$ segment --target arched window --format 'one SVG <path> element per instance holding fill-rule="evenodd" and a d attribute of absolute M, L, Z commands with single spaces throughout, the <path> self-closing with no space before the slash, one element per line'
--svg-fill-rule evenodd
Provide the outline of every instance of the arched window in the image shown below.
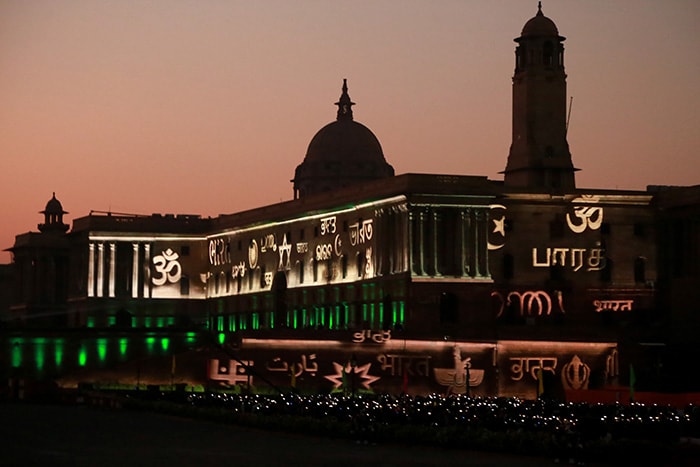
<path fill-rule="evenodd" d="M 514 277 L 514 258 L 512 254 L 506 253 L 503 257 L 503 275 L 504 279 L 509 280 Z"/>
<path fill-rule="evenodd" d="M 527 54 L 528 53 L 527 48 L 523 45 L 522 45 L 517 48 L 516 57 L 517 62 L 516 63 L 518 69 L 521 69 L 526 67 L 528 63 L 528 59 Z"/>

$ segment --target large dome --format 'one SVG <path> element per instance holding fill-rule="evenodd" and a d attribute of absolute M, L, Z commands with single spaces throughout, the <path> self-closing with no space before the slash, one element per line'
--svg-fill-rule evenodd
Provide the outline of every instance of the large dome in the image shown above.
<path fill-rule="evenodd" d="M 369 128 L 353 120 L 352 103 L 347 91 L 347 81 L 344 80 L 341 97 L 337 103 L 338 107 L 337 120 L 323 127 L 312 139 L 308 147 L 304 161 L 296 168 L 294 182 L 295 198 L 315 193 L 324 192 L 356 184 L 365 181 L 394 176 L 394 168 L 386 162 L 379 140 Z"/>
<path fill-rule="evenodd" d="M 318 131 L 309 144 L 305 158 L 305 162 L 341 162 L 345 160 L 352 160 L 366 162 L 376 162 L 385 163 L 383 152 L 380 144 L 373 132 L 363 125 L 353 120 L 343 119 L 328 124 Z"/>
<path fill-rule="evenodd" d="M 554 22 L 543 14 L 541 8 L 541 2 L 539 2 L 537 15 L 527 21 L 522 30 L 521 37 L 528 37 L 559 36 L 558 30 Z"/>

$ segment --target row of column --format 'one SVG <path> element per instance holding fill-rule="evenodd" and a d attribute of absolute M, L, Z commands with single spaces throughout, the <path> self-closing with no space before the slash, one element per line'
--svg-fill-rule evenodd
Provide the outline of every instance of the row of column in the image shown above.
<path fill-rule="evenodd" d="M 458 207 L 419 206 L 408 213 L 409 231 L 411 250 L 411 274 L 417 276 L 441 277 L 445 274 L 458 277 L 481 278 L 491 277 L 488 267 L 488 208 L 466 207 Z M 446 261 L 450 254 L 458 255 L 459 260 L 456 269 Z M 447 216 L 452 216 L 451 223 L 444 222 Z M 453 247 L 454 253 L 449 252 Z"/>
<path fill-rule="evenodd" d="M 116 296 L 117 246 L 117 242 L 90 242 L 88 253 L 87 297 L 107 297 L 112 298 Z M 142 263 L 147 266 L 150 262 L 151 248 L 150 244 L 133 242 L 132 246 L 131 291 L 131 298 L 150 297 L 149 277 L 150 273 L 149 267 L 141 267 Z M 143 290 L 140 296 L 138 290 Z M 140 278 L 139 271 L 143 271 Z M 143 251 L 143 259 L 140 258 Z"/>

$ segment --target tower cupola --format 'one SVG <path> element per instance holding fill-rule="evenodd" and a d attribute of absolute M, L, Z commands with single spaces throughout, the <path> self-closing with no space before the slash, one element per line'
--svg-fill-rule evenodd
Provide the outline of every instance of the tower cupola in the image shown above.
<path fill-rule="evenodd" d="M 68 230 L 69 225 L 63 223 L 63 215 L 69 212 L 64 211 L 60 202 L 56 197 L 54 191 L 52 198 L 48 201 L 44 210 L 39 213 L 44 214 L 44 223 L 37 226 L 41 233 L 49 232 L 57 232 L 64 233 Z"/>

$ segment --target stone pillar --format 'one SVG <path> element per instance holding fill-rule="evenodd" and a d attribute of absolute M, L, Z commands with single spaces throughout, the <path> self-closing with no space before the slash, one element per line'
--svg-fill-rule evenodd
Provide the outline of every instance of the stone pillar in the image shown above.
<path fill-rule="evenodd" d="M 139 262 L 139 244 L 135 242 L 132 245 L 132 277 L 131 294 L 132 298 L 138 298 L 138 294 Z"/>
<path fill-rule="evenodd" d="M 102 297 L 104 290 L 104 243 L 98 243 L 97 266 L 97 286 L 96 293 L 97 297 Z"/>
<path fill-rule="evenodd" d="M 114 299 L 115 295 L 115 285 L 116 263 L 116 245 L 113 241 L 109 245 L 109 260 L 108 283 L 108 296 Z"/>
<path fill-rule="evenodd" d="M 92 298 L 95 294 L 95 246 L 92 242 L 89 244 L 88 261 L 87 288 L 87 296 Z"/>
<path fill-rule="evenodd" d="M 150 293 L 150 244 L 144 244 L 144 249 L 143 282 L 143 297 L 150 298 L 151 294 Z"/>

